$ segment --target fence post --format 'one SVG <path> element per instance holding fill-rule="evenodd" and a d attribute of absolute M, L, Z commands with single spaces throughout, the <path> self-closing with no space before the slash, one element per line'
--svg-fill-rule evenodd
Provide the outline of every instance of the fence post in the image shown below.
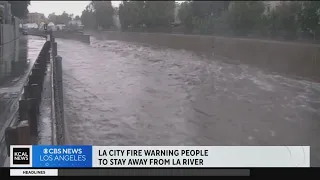
<path fill-rule="evenodd" d="M 8 127 L 7 129 L 6 127 L 5 134 L 5 138 L 7 149 L 7 154 L 10 158 L 10 145 L 12 145 L 16 144 L 17 140 L 17 133 L 15 133 L 15 128 L 13 127 Z"/>
<path fill-rule="evenodd" d="M 20 100 L 19 103 L 19 121 L 28 120 L 30 119 L 30 107 L 31 105 L 29 100 Z"/>
<path fill-rule="evenodd" d="M 40 86 L 40 90 L 42 90 L 43 85 L 44 73 L 42 69 L 38 69 L 34 68 L 32 70 L 32 74 L 29 78 L 29 85 L 34 84 L 38 84 Z"/>
<path fill-rule="evenodd" d="M 27 98 L 31 97 L 31 94 L 29 85 L 28 84 L 24 86 L 24 91 L 23 95 L 24 99 L 29 99 Z"/>
<path fill-rule="evenodd" d="M 38 113 L 39 112 L 37 112 L 39 108 L 38 107 L 36 100 L 36 99 L 31 98 L 27 100 L 29 101 L 31 106 L 29 112 L 30 110 L 30 118 L 28 119 L 30 128 L 30 131 L 31 135 L 37 135 L 38 129 L 37 124 L 38 126 L 38 115 L 37 117 Z"/>
<path fill-rule="evenodd" d="M 50 36 L 50 46 L 52 49 L 53 44 L 55 41 L 55 39 L 53 35 L 53 31 L 51 31 L 49 32 Z"/>
<path fill-rule="evenodd" d="M 54 39 L 53 35 L 51 35 L 52 37 L 51 38 L 50 45 L 51 49 L 52 49 L 55 42 L 55 37 Z"/>
<path fill-rule="evenodd" d="M 37 62 L 34 63 L 34 68 L 39 69 L 41 69 L 42 65 L 41 63 Z"/>
<path fill-rule="evenodd" d="M 52 51 L 53 49 L 53 53 L 54 59 L 57 55 L 57 43 L 55 41 L 53 44 L 53 48 Z"/>
<path fill-rule="evenodd" d="M 63 94 L 63 88 L 62 71 L 62 57 L 60 56 L 56 56 L 55 58 L 56 74 L 57 84 L 58 90 L 59 106 L 60 104 L 61 118 L 62 122 L 64 122 L 64 111 Z"/>
<path fill-rule="evenodd" d="M 46 64 L 45 68 L 47 69 L 47 63 L 50 63 L 50 53 L 49 51 L 46 55 L 46 60 L 45 58 Z"/>

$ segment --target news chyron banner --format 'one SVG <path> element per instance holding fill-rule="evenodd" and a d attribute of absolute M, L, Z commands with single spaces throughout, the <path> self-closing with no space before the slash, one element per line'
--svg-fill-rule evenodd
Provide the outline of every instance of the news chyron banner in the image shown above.
<path fill-rule="evenodd" d="M 78 146 L 49 146 L 45 145 L 33 146 L 20 146 L 11 146 L 10 157 L 10 166 L 24 168 L 24 167 L 41 168 L 92 168 L 97 167 L 101 168 L 108 167 L 173 167 L 262 167 L 310 167 L 310 146 Z"/>

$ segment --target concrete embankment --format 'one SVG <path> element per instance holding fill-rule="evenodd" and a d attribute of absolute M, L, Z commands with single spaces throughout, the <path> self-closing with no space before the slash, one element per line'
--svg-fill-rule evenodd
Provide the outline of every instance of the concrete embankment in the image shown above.
<path fill-rule="evenodd" d="M 114 32 L 108 31 L 99 33 L 110 40 L 116 40 L 136 42 L 152 44 L 171 48 L 188 50 L 190 51 L 204 53 L 210 55 L 214 54 L 220 56 L 225 57 L 229 59 L 238 61 L 276 72 L 296 76 L 301 76 L 319 80 L 320 78 L 319 64 L 320 52 L 319 54 L 320 45 L 297 43 L 274 41 L 265 40 L 247 39 L 212 36 L 188 35 L 149 33 Z"/>
<path fill-rule="evenodd" d="M 62 31 L 54 31 L 53 33 L 54 37 L 59 38 L 75 40 L 85 43 L 90 43 L 90 35 L 86 35 L 86 34 L 70 32 Z M 31 35 L 45 37 L 47 37 L 47 34 L 45 32 L 37 30 L 28 30 L 28 34 Z"/>
<path fill-rule="evenodd" d="M 56 31 L 52 34 L 54 34 L 54 37 L 58 38 L 69 39 L 80 41 L 84 43 L 90 43 L 90 35 L 88 35 L 80 33 L 66 32 L 60 31 Z"/>

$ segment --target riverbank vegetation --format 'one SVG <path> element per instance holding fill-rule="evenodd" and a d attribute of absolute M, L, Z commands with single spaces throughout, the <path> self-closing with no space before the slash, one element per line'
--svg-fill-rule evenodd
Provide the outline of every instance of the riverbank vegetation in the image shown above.
<path fill-rule="evenodd" d="M 155 32 L 181 33 L 188 34 L 225 35 L 230 36 L 253 37 L 260 37 L 278 39 L 294 40 L 299 39 L 320 40 L 320 2 L 316 1 L 274 1 L 272 6 L 272 1 L 185 1 L 181 3 L 170 1 L 123 1 L 118 8 L 113 8 L 110 1 L 92 1 L 82 13 L 81 19 L 85 26 L 94 29 L 98 28 L 108 30 L 114 26 L 113 19 L 115 15 L 119 18 L 122 31 Z"/>

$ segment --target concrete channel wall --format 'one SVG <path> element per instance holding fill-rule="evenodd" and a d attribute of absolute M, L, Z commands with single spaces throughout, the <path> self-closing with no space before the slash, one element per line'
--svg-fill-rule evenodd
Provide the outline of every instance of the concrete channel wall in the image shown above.
<path fill-rule="evenodd" d="M 320 64 L 319 60 L 320 56 L 320 46 L 312 44 L 295 43 L 276 41 L 261 40 L 211 36 L 190 35 L 151 33 L 137 33 L 127 32 L 105 31 L 100 34 L 110 40 L 116 40 L 136 42 L 152 44 L 177 49 L 184 49 L 195 52 L 199 52 L 211 55 L 213 54 L 224 57 L 231 60 L 237 60 L 241 62 L 263 68 L 272 71 L 297 76 L 302 76 L 319 80 L 320 76 Z"/>
<path fill-rule="evenodd" d="M 86 34 L 70 32 L 62 31 L 54 31 L 53 34 L 55 38 L 60 38 L 67 39 L 76 40 L 81 42 L 90 44 L 90 35 L 86 35 Z M 45 32 L 37 30 L 38 29 L 29 29 L 28 32 L 29 35 L 41 36 L 45 37 L 47 36 Z"/>
<path fill-rule="evenodd" d="M 90 35 L 88 35 L 80 33 L 68 32 L 58 31 L 54 31 L 53 34 L 55 38 L 71 39 L 74 40 L 81 41 L 81 42 L 90 44 Z"/>

